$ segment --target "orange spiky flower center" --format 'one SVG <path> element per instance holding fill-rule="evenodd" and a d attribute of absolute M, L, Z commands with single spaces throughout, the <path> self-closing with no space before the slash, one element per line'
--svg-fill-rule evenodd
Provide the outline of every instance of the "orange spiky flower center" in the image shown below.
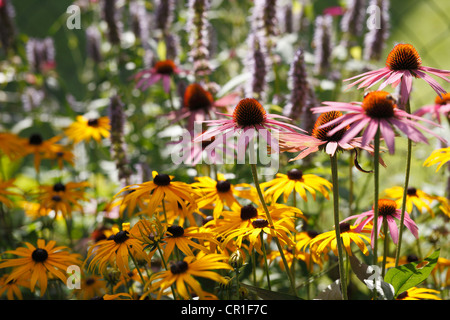
<path fill-rule="evenodd" d="M 312 136 L 320 140 L 325 141 L 334 141 L 336 142 L 340 140 L 348 129 L 348 126 L 340 130 L 331 136 L 327 135 L 329 131 L 338 126 L 340 124 L 337 124 L 323 128 L 318 128 L 325 124 L 342 116 L 343 114 L 338 111 L 332 111 L 330 112 L 322 113 L 318 118 L 315 123 L 314 127 L 312 131 Z"/>
<path fill-rule="evenodd" d="M 171 60 L 162 60 L 164 61 L 159 61 L 154 65 L 154 69 L 155 69 L 157 73 L 166 75 L 170 75 L 175 72 L 176 67 L 175 63 Z"/>
<path fill-rule="evenodd" d="M 394 116 L 394 110 L 396 107 L 396 102 L 394 98 L 387 92 L 381 91 L 375 91 L 367 94 L 364 98 L 362 103 L 362 107 L 367 115 L 372 118 L 390 118 Z"/>
<path fill-rule="evenodd" d="M 386 60 L 386 65 L 389 69 L 393 71 L 404 70 L 415 70 L 420 67 L 421 63 L 421 59 L 417 51 L 412 45 L 408 44 L 397 44 L 392 50 L 389 54 Z"/>
<path fill-rule="evenodd" d="M 435 104 L 441 105 L 445 105 L 449 103 L 450 103 L 450 93 L 444 93 L 446 94 L 442 94 L 442 98 L 438 95 L 435 99 Z"/>
<path fill-rule="evenodd" d="M 233 114 L 233 118 L 234 122 L 238 125 L 242 127 L 246 127 L 251 126 L 262 124 L 265 122 L 267 117 L 266 112 L 262 105 L 254 98 L 245 98 L 240 101 L 235 108 Z"/>
<path fill-rule="evenodd" d="M 189 109 L 193 111 L 203 109 L 207 109 L 211 107 L 214 101 L 213 97 L 211 93 L 203 89 L 201 85 L 195 83 L 189 85 L 186 89 L 184 95 L 184 106 Z"/>
<path fill-rule="evenodd" d="M 397 205 L 395 201 L 394 200 L 386 199 L 379 199 L 378 202 L 378 207 L 379 215 L 384 216 L 389 216 L 395 214 L 397 207 Z"/>

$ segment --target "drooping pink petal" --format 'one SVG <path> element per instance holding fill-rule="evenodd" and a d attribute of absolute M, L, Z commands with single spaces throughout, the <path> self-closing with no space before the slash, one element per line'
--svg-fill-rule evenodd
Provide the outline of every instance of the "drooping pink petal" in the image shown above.
<path fill-rule="evenodd" d="M 331 141 L 333 142 L 328 142 L 326 145 L 326 153 L 332 156 L 334 156 L 335 153 L 337 149 L 338 145 L 338 144 L 339 143 Z"/>
<path fill-rule="evenodd" d="M 401 79 L 404 74 L 400 71 L 393 71 L 395 72 L 391 72 L 388 78 L 382 83 L 380 85 L 378 89 L 378 90 L 382 90 L 387 86 L 396 82 Z"/>
<path fill-rule="evenodd" d="M 394 244 L 397 244 L 399 235 L 398 234 L 398 228 L 395 219 L 391 216 L 387 215 L 385 218 L 387 221 L 392 240 L 393 240 Z M 385 236 L 387 236 L 386 234 Z"/>
<path fill-rule="evenodd" d="M 163 77 L 162 75 L 163 88 L 166 93 L 169 93 L 170 92 L 171 78 L 169 75 L 164 75 Z"/>
<path fill-rule="evenodd" d="M 377 119 L 372 119 L 368 124 L 363 134 L 361 142 L 361 145 L 365 146 L 369 144 L 369 142 L 373 140 L 377 132 L 379 125 L 379 120 Z"/>
<path fill-rule="evenodd" d="M 446 93 L 445 89 L 434 79 L 430 76 L 424 72 L 417 70 L 416 69 L 416 74 L 424 80 L 435 90 L 438 95 L 442 98 L 442 93 Z"/>
<path fill-rule="evenodd" d="M 351 125 L 351 126 L 343 136 L 340 141 L 340 143 L 347 143 L 355 137 L 371 120 L 371 118 L 367 117 L 366 117 L 356 122 Z"/>
<path fill-rule="evenodd" d="M 424 135 L 419 131 L 413 127 L 410 126 L 402 121 L 395 118 L 391 118 L 390 120 L 391 124 L 392 124 L 402 131 L 407 137 L 413 141 L 417 142 L 421 142 L 428 143 L 428 141 Z"/>
<path fill-rule="evenodd" d="M 391 126 L 387 120 L 382 119 L 379 124 L 381 136 L 383 137 L 388 148 L 390 154 L 394 154 L 395 150 L 395 135 L 394 131 Z"/>

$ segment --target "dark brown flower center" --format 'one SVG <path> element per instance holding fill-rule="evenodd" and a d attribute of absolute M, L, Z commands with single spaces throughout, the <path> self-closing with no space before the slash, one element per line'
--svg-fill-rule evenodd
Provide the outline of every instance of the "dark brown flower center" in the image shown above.
<path fill-rule="evenodd" d="M 52 201 L 58 202 L 62 201 L 62 200 L 61 196 L 57 195 L 55 195 L 51 197 Z"/>
<path fill-rule="evenodd" d="M 407 259 L 408 263 L 419 261 L 418 257 L 416 255 L 412 254 L 411 254 L 407 256 Z"/>
<path fill-rule="evenodd" d="M 252 219 L 257 217 L 257 210 L 253 205 L 249 204 L 249 205 L 244 206 L 241 208 L 240 219 L 244 221 Z"/>
<path fill-rule="evenodd" d="M 405 291 L 401 293 L 397 296 L 397 300 L 401 300 L 407 297 L 408 297 L 408 293 L 409 292 Z"/>
<path fill-rule="evenodd" d="M 384 216 L 390 216 L 396 213 L 397 205 L 395 201 L 394 200 L 386 199 L 379 199 L 378 204 L 379 215 Z"/>
<path fill-rule="evenodd" d="M 124 230 L 123 230 L 121 231 L 120 231 L 114 235 L 113 240 L 118 244 L 122 243 L 129 239 L 129 235 L 128 237 L 129 232 Z"/>
<path fill-rule="evenodd" d="M 98 127 L 99 123 L 99 121 L 96 117 L 95 119 L 89 119 L 87 123 L 88 125 L 89 126 L 94 127 Z"/>
<path fill-rule="evenodd" d="M 307 231 L 308 236 L 311 238 L 315 238 L 319 233 L 317 231 L 313 230 L 308 230 L 310 231 Z"/>
<path fill-rule="evenodd" d="M 177 275 L 175 274 L 180 274 L 186 272 L 188 268 L 188 263 L 184 261 L 179 261 L 172 263 L 172 265 L 170 266 L 170 270 L 172 274 Z"/>
<path fill-rule="evenodd" d="M 171 60 L 163 60 L 165 61 L 160 61 L 155 64 L 154 67 L 157 73 L 166 75 L 170 75 L 175 72 L 176 67 L 175 63 Z"/>
<path fill-rule="evenodd" d="M 180 237 L 184 235 L 184 228 L 180 226 L 174 225 L 167 227 L 167 232 L 171 234 L 171 237 Z"/>
<path fill-rule="evenodd" d="M 350 231 L 351 227 L 350 229 L 350 224 L 345 222 L 341 223 L 340 222 L 339 227 L 340 233 L 342 233 Z"/>
<path fill-rule="evenodd" d="M 331 130 L 339 125 L 339 124 L 328 126 L 324 128 L 318 128 L 325 124 L 342 116 L 343 114 L 338 111 L 332 111 L 330 112 L 322 113 L 316 121 L 312 132 L 312 136 L 320 140 L 325 141 L 332 141 L 336 142 L 340 140 L 347 130 L 348 126 L 340 130 L 331 136 L 327 135 Z"/>
<path fill-rule="evenodd" d="M 153 181 L 156 185 L 161 186 L 165 186 L 169 185 L 171 180 L 170 179 L 169 175 L 165 174 L 157 174 L 153 179 Z"/>
<path fill-rule="evenodd" d="M 41 135 L 37 133 L 33 134 L 29 137 L 29 144 L 32 145 L 41 145 L 43 143 L 43 139 Z"/>
<path fill-rule="evenodd" d="M 303 175 L 302 171 L 297 169 L 292 169 L 287 172 L 287 175 L 290 180 L 301 180 Z"/>
<path fill-rule="evenodd" d="M 53 190 L 53 191 L 58 192 L 62 191 L 63 193 L 66 189 L 66 188 L 64 184 L 60 183 L 56 183 L 55 185 L 54 183 Z"/>
<path fill-rule="evenodd" d="M 269 224 L 269 222 L 265 219 L 256 219 L 252 222 L 252 226 L 255 228 L 264 228 L 268 226 Z"/>
<path fill-rule="evenodd" d="M 33 250 L 31 257 L 35 262 L 45 262 L 48 257 L 48 252 L 44 249 L 40 248 Z"/>
<path fill-rule="evenodd" d="M 189 109 L 193 111 L 203 109 L 207 109 L 211 107 L 214 101 L 211 93 L 205 90 L 198 84 L 194 83 L 189 85 L 186 89 L 184 95 L 184 106 Z"/>
<path fill-rule="evenodd" d="M 372 118 L 378 118 L 376 119 L 385 118 L 392 118 L 394 115 L 394 111 L 396 107 L 396 102 L 394 98 L 387 92 L 381 91 L 374 91 L 368 93 L 364 98 L 362 103 L 362 107 L 365 111 L 366 115 Z"/>
<path fill-rule="evenodd" d="M 216 188 L 218 192 L 223 193 L 230 191 L 231 187 L 231 185 L 229 181 L 225 180 L 220 180 L 222 181 L 218 181 L 216 185 Z"/>
<path fill-rule="evenodd" d="M 410 196 L 417 196 L 417 189 L 413 187 L 409 187 L 407 190 L 407 195 Z"/>
<path fill-rule="evenodd" d="M 91 278 L 86 279 L 85 285 L 86 284 L 88 286 L 89 286 L 93 285 L 96 281 L 95 278 L 89 277 Z"/>
<path fill-rule="evenodd" d="M 386 61 L 386 65 L 389 69 L 394 71 L 403 70 L 415 70 L 420 67 L 421 63 L 421 59 L 417 51 L 412 45 L 408 44 L 397 44 L 392 50 L 389 54 Z"/>
<path fill-rule="evenodd" d="M 266 111 L 262 106 L 256 99 L 250 98 L 245 98 L 239 102 L 235 109 L 233 113 L 233 118 L 235 122 L 238 126 L 245 127 L 252 126 L 262 124 L 266 121 Z"/>

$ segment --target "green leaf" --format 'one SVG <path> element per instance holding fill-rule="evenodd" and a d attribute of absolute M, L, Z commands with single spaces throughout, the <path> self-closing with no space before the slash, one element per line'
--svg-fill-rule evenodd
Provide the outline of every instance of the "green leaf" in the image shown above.
<path fill-rule="evenodd" d="M 426 279 L 429 275 L 435 266 L 439 258 L 440 250 L 436 250 L 435 252 L 428 257 L 422 261 L 419 261 L 403 265 L 390 269 L 386 274 L 384 280 L 389 283 L 394 287 L 396 297 L 400 293 L 418 285 Z"/>
<path fill-rule="evenodd" d="M 292 295 L 284 293 L 276 292 L 246 284 L 242 283 L 240 283 L 240 285 L 246 288 L 250 291 L 254 292 L 257 296 L 264 300 L 302 300 L 302 299 Z"/>

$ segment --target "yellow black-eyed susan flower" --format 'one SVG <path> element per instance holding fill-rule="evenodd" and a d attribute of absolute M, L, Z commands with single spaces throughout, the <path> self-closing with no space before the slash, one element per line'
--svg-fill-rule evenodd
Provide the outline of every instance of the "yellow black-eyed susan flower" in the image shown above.
<path fill-rule="evenodd" d="M 397 295 L 396 300 L 443 300 L 437 295 L 441 292 L 436 290 L 427 288 L 421 288 L 413 287 Z"/>
<path fill-rule="evenodd" d="M 122 230 L 116 227 L 112 227 L 113 234 L 106 239 L 99 241 L 89 248 L 88 253 L 88 257 L 85 262 L 90 264 L 88 270 L 91 271 L 97 267 L 99 272 L 103 272 L 109 266 L 117 266 L 117 267 L 123 275 L 127 277 L 130 270 L 129 265 L 130 254 L 135 260 L 147 260 L 150 264 L 150 257 L 145 253 L 143 243 L 129 234 L 130 227 L 130 223 L 122 223 Z"/>
<path fill-rule="evenodd" d="M 64 130 L 65 135 L 76 144 L 82 141 L 88 141 L 93 139 L 97 142 L 100 142 L 102 138 L 109 138 L 111 129 L 109 117 L 89 118 L 90 119 L 80 115 L 76 117 L 76 121 L 72 123 L 69 127 Z"/>
<path fill-rule="evenodd" d="M 7 281 L 9 275 L 8 274 L 4 274 L 0 279 L 0 297 L 4 295 L 6 292 L 6 298 L 9 300 L 14 300 L 16 299 L 23 300 L 23 296 L 22 293 L 21 288 L 29 288 L 30 284 L 30 279 L 23 278 L 15 280 L 11 280 Z"/>
<path fill-rule="evenodd" d="M 428 194 L 422 190 L 414 187 L 410 187 L 407 189 L 406 204 L 406 211 L 411 214 L 413 210 L 413 206 L 417 208 L 418 212 L 422 213 L 425 209 L 434 218 L 434 213 L 430 206 L 435 198 L 434 196 Z M 396 201 L 398 207 L 401 208 L 403 200 L 403 187 L 395 186 L 384 190 L 386 197 L 393 199 Z"/>
<path fill-rule="evenodd" d="M 200 255 L 199 257 L 189 256 L 180 261 L 173 262 L 168 270 L 157 273 L 153 275 L 146 287 L 149 290 L 141 297 L 144 298 L 149 294 L 158 290 L 157 300 L 165 293 L 165 290 L 174 285 L 175 290 L 177 295 L 184 299 L 190 299 L 193 292 L 201 301 L 210 295 L 202 289 L 201 283 L 195 278 L 199 277 L 206 278 L 223 284 L 227 284 L 228 280 L 217 272 L 213 271 L 218 269 L 232 270 L 232 268 L 227 262 L 230 257 L 220 254 L 210 254 L 206 255 Z"/>
<path fill-rule="evenodd" d="M 30 289 L 33 293 L 37 283 L 39 283 L 40 295 L 43 296 L 47 289 L 48 278 L 52 276 L 61 280 L 65 285 L 67 277 L 66 271 L 69 266 L 74 265 L 81 265 L 81 255 L 69 253 L 68 248 L 61 246 L 56 246 L 56 242 L 52 240 L 46 244 L 44 239 L 38 239 L 36 247 L 30 243 L 26 242 L 24 247 L 20 247 L 15 250 L 10 250 L 3 253 L 6 254 L 13 254 L 19 256 L 19 258 L 5 259 L 0 264 L 0 268 L 7 268 L 12 267 L 13 269 L 6 280 L 6 282 L 27 278 L 30 280 Z"/>
<path fill-rule="evenodd" d="M 267 199 L 275 203 L 282 194 L 283 196 L 283 201 L 286 203 L 290 194 L 294 191 L 298 193 L 304 201 L 307 201 L 307 196 L 306 191 L 310 192 L 315 201 L 316 198 L 316 191 L 320 192 L 327 199 L 329 199 L 329 192 L 332 188 L 332 183 L 323 178 L 313 174 L 303 174 L 302 170 L 293 169 L 284 174 L 278 173 L 275 178 L 268 182 L 261 183 L 261 188 L 265 189 L 264 194 Z"/>

